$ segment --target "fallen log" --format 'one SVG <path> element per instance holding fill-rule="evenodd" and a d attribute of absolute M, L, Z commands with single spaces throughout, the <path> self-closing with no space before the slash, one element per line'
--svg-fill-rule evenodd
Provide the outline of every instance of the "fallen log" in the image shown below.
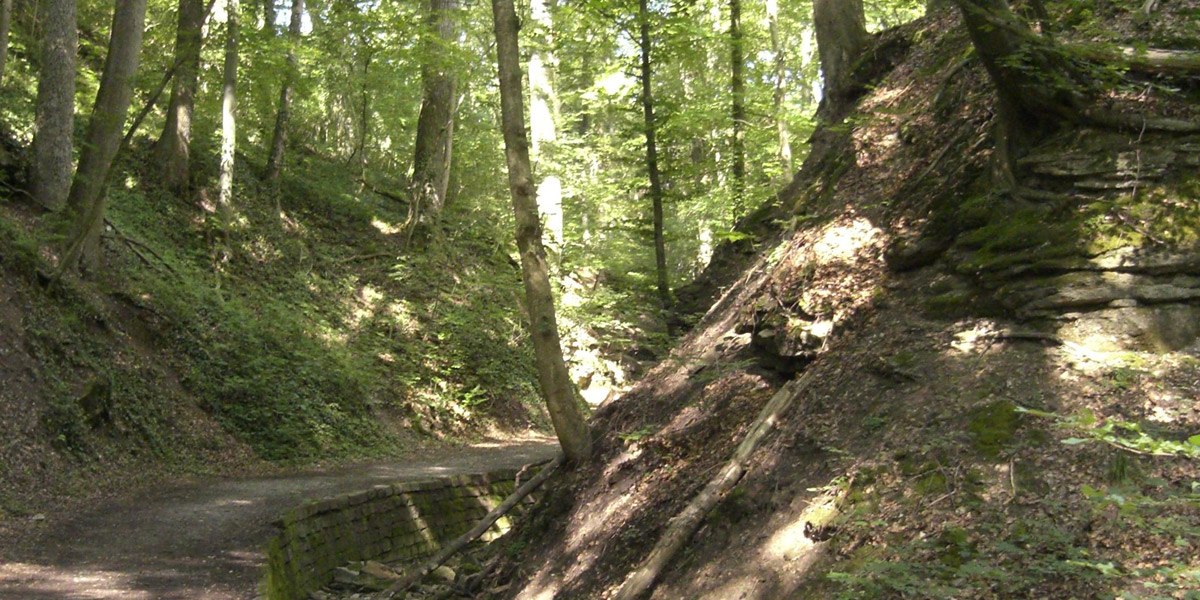
<path fill-rule="evenodd" d="M 1200 76 L 1200 52 L 1152 48 L 1140 49 L 1132 47 L 1089 44 L 1070 44 L 1069 47 L 1082 58 L 1095 62 L 1121 64 L 1131 71 L 1153 75 L 1182 76 Z"/>
<path fill-rule="evenodd" d="M 692 501 L 677 515 L 669 523 L 666 530 L 645 561 L 624 583 L 613 600 L 636 600 L 650 591 L 665 568 L 697 530 L 707 515 L 743 477 L 749 459 L 761 442 L 787 412 L 809 384 L 810 375 L 789 382 L 779 389 L 763 408 L 729 461 Z"/>
<path fill-rule="evenodd" d="M 390 599 L 404 593 L 439 567 L 455 554 L 462 550 L 485 533 L 502 516 L 510 511 L 527 496 L 542 485 L 564 461 L 564 455 L 560 452 L 552 461 L 548 463 L 533 477 L 519 487 L 498 506 L 481 519 L 471 530 L 447 544 L 436 554 L 422 565 L 418 570 L 387 588 L 376 597 L 382 599 Z"/>

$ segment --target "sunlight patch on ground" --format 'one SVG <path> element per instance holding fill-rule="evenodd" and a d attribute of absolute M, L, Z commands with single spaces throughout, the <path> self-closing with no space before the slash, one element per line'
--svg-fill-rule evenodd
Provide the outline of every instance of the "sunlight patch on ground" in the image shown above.
<path fill-rule="evenodd" d="M 795 520 L 775 533 L 763 547 L 762 557 L 769 560 L 794 560 L 809 552 L 815 544 L 804 533 L 806 524 L 810 523 L 819 526 L 829 523 L 837 514 L 837 504 L 841 489 L 833 488 L 814 498 Z"/>
<path fill-rule="evenodd" d="M 827 264 L 837 261 L 849 261 L 859 252 L 873 243 L 882 232 L 865 218 L 856 218 L 847 224 L 834 224 L 825 228 L 820 237 L 811 246 L 811 251 L 819 264 Z"/>
<path fill-rule="evenodd" d="M 398 223 L 394 224 L 383 221 L 377 218 L 373 218 L 371 224 L 376 230 L 385 235 L 392 235 L 400 233 L 403 229 L 403 225 Z"/>
<path fill-rule="evenodd" d="M 99 570 L 63 570 L 49 566 L 25 563 L 0 564 L 0 597 L 54 597 L 87 599 L 116 598 L 135 600 L 153 598 L 150 593 L 133 589 L 133 577 L 127 573 Z M 7 596 L 8 591 L 16 590 L 17 595 Z"/>

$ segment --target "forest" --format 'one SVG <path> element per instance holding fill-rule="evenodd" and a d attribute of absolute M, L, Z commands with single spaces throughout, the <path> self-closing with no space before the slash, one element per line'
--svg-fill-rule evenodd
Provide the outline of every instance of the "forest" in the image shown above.
<path fill-rule="evenodd" d="M 1200 38 L 1200 2 L 1185 0 L 0 0 L 0 598 L 1200 598 Z"/>

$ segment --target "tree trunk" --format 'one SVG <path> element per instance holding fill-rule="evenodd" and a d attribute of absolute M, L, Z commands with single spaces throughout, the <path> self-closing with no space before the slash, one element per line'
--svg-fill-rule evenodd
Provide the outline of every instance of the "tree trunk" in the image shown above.
<path fill-rule="evenodd" d="M 540 165 L 545 161 L 548 147 L 557 140 L 557 97 L 552 78 L 551 70 L 555 62 L 555 57 L 547 48 L 552 46 L 553 23 L 547 0 L 529 0 L 532 19 L 545 39 L 531 50 L 529 59 L 530 127 L 533 161 Z M 545 175 L 537 185 L 536 197 L 539 211 L 549 230 L 552 249 L 560 252 L 563 241 L 562 182 L 555 174 Z"/>
<path fill-rule="evenodd" d="M 71 185 L 73 145 L 75 76 L 78 43 L 75 0 L 41 0 L 39 21 L 45 26 L 41 48 L 41 71 L 38 83 L 35 123 L 35 133 L 32 146 L 31 194 L 42 206 L 51 210 L 59 210 L 65 205 Z"/>
<path fill-rule="evenodd" d="M 529 144 L 526 136 L 518 40 L 518 24 L 512 0 L 492 0 L 497 46 L 498 76 L 501 99 L 503 136 L 505 141 L 508 176 L 516 223 L 516 239 L 520 254 L 539 383 L 557 435 L 568 461 L 577 462 L 587 459 L 591 453 L 590 433 L 563 358 L 544 248 L 541 241 L 542 229 L 534 196 L 533 176 L 529 155 Z"/>
<path fill-rule="evenodd" d="M 661 306 L 666 311 L 671 310 L 672 304 L 666 257 L 664 229 L 663 190 L 658 163 L 657 136 L 652 87 L 652 74 L 651 63 L 652 43 L 650 33 L 650 17 L 647 0 L 639 0 L 639 16 L 642 101 L 646 143 L 646 162 L 650 186 L 650 193 L 653 209 L 654 243 L 655 249 L 657 289 Z"/>
<path fill-rule="evenodd" d="M 1053 131 L 1063 122 L 1078 119 L 1084 91 L 1083 79 L 1059 46 L 1047 38 L 1037 35 L 1022 19 L 1012 12 L 1005 0 L 954 0 L 963 15 L 963 19 L 976 51 L 995 85 L 999 101 L 995 131 L 995 175 L 1002 183 L 1015 184 L 1014 164 L 1019 155 L 1037 139 Z"/>
<path fill-rule="evenodd" d="M 4 78 L 7 63 L 9 44 L 9 36 L 11 20 L 13 0 L 2 0 L 0 3 L 0 83 L 2 83 Z"/>
<path fill-rule="evenodd" d="M 163 185 L 172 191 L 181 192 L 188 187 L 190 172 L 190 149 L 192 118 L 199 74 L 202 28 L 206 15 L 203 0 L 180 0 L 178 28 L 175 44 L 175 72 L 170 102 L 167 109 L 165 127 L 155 147 L 162 170 Z"/>
<path fill-rule="evenodd" d="M 746 209 L 744 196 L 745 188 L 745 131 L 747 119 L 745 100 L 744 57 L 744 39 L 741 23 L 741 0 L 729 0 L 730 21 L 729 26 L 729 35 L 731 66 L 731 80 L 732 100 L 731 115 L 733 127 L 732 148 L 732 174 L 734 187 L 735 221 L 743 215 Z"/>
<path fill-rule="evenodd" d="M 416 230 L 437 220 L 445 204 L 449 173 L 452 157 L 450 152 L 454 115 L 453 107 L 457 83 L 452 67 L 445 58 L 445 49 L 453 45 L 457 36 L 455 21 L 456 0 L 429 0 L 427 18 L 428 31 L 423 44 L 424 63 L 422 69 L 423 98 L 418 120 L 410 185 L 411 195 L 407 227 L 409 239 Z"/>
<path fill-rule="evenodd" d="M 265 31 L 272 31 L 275 24 L 276 16 L 276 11 L 275 0 L 262 0 L 262 6 L 263 10 L 260 17 L 261 21 L 260 28 Z"/>
<path fill-rule="evenodd" d="M 777 0 L 766 0 L 766 7 L 768 18 L 768 26 L 774 60 L 774 79 L 773 110 L 778 136 L 779 146 L 778 150 L 781 163 L 786 176 L 790 177 L 794 170 L 793 156 L 790 141 L 790 133 L 784 111 L 784 104 L 786 97 L 786 58 L 780 38 L 779 27 L 779 10 Z"/>
<path fill-rule="evenodd" d="M 288 123 L 290 118 L 290 107 L 294 84 L 299 69 L 297 53 L 297 48 L 301 34 L 302 21 L 304 10 L 304 0 L 292 0 L 291 11 L 291 18 L 288 31 L 290 47 L 287 56 L 287 68 L 279 97 L 278 108 L 266 170 L 266 180 L 274 183 L 280 178 L 287 140 Z"/>
<path fill-rule="evenodd" d="M 825 121 L 839 121 L 848 99 L 847 91 L 851 69 L 868 41 L 862 0 L 813 0 L 814 26 L 816 31 L 818 50 L 824 82 L 822 98 L 818 113 Z"/>
<path fill-rule="evenodd" d="M 118 0 L 115 7 L 108 49 L 98 91 L 77 170 L 73 179 L 67 203 L 72 220 L 59 273 L 78 268 L 84 272 L 94 272 L 99 265 L 100 245 L 106 202 L 105 187 L 124 132 L 124 124 L 131 101 L 133 80 L 139 64 L 147 0 Z"/>
<path fill-rule="evenodd" d="M 223 70 L 222 101 L 222 128 L 217 208 L 222 228 L 228 227 L 232 220 L 233 192 L 233 183 L 236 155 L 236 115 L 237 99 L 236 92 L 238 63 L 239 27 L 239 0 L 226 0 L 227 26 Z"/>

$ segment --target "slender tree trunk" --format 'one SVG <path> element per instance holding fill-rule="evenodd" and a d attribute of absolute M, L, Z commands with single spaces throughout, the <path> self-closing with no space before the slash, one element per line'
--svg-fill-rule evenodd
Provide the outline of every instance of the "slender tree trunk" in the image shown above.
<path fill-rule="evenodd" d="M 734 186 L 735 218 L 740 218 L 745 209 L 745 129 L 747 121 L 747 115 L 745 102 L 744 55 L 744 38 L 741 25 L 741 0 L 729 0 L 730 21 L 729 26 L 729 41 L 730 45 L 732 106 L 731 113 L 733 128 L 732 151 L 732 173 Z"/>
<path fill-rule="evenodd" d="M 260 17 L 259 17 L 261 21 L 259 27 L 263 30 L 272 30 L 274 26 L 276 17 L 276 9 L 275 0 L 262 0 L 262 6 L 263 10 Z"/>
<path fill-rule="evenodd" d="M 2 83 L 4 78 L 7 63 L 9 44 L 9 36 L 11 20 L 13 0 L 2 0 L 0 3 L 0 83 Z"/>
<path fill-rule="evenodd" d="M 84 272 L 94 272 L 99 265 L 101 236 L 106 205 L 104 189 L 124 132 L 124 124 L 131 101 L 133 80 L 139 64 L 147 0 L 117 0 L 107 54 L 98 91 L 77 170 L 73 179 L 67 203 L 72 219 L 59 273 L 78 268 Z"/>
<path fill-rule="evenodd" d="M 36 104 L 35 131 L 32 147 L 31 191 L 34 198 L 47 209 L 58 210 L 64 206 L 71 186 L 74 122 L 74 104 L 76 61 L 78 43 L 75 0 L 43 0 L 40 4 L 40 20 L 44 28 L 41 49 L 41 67 Z"/>
<path fill-rule="evenodd" d="M 170 102 L 167 109 L 165 127 L 155 147 L 162 170 L 163 185 L 172 191 L 181 192 L 188 186 L 190 171 L 190 149 L 192 118 L 200 64 L 202 28 L 206 16 L 204 0 L 180 0 L 178 28 L 175 46 L 176 65 Z"/>
<path fill-rule="evenodd" d="M 223 227 L 228 227 L 232 221 L 233 205 L 233 183 L 235 166 L 237 137 L 236 133 L 237 83 L 239 33 L 239 0 L 226 0 L 227 25 L 223 72 L 222 99 L 222 139 L 220 156 L 219 185 L 217 208 Z"/>
<path fill-rule="evenodd" d="M 505 143 L 509 183 L 516 221 L 516 238 L 522 262 L 522 270 L 539 382 L 557 435 L 568 461 L 581 462 L 591 455 L 590 433 L 562 354 L 545 252 L 541 241 L 542 229 L 534 196 L 533 176 L 529 155 L 529 143 L 526 136 L 518 40 L 518 23 L 512 0 L 492 0 L 495 34 L 497 43 L 498 75 L 502 112 L 502 126 Z"/>
<path fill-rule="evenodd" d="M 555 62 L 555 56 L 548 49 L 552 43 L 553 24 L 547 0 L 530 0 L 531 18 L 545 37 L 529 54 L 530 131 L 533 161 L 540 165 L 545 161 L 549 146 L 557 141 L 557 97 L 552 78 L 552 68 Z M 538 185 L 536 194 L 539 211 L 550 233 L 550 242 L 554 251 L 560 251 L 563 243 L 563 231 L 562 182 L 556 174 L 544 175 Z"/>
<path fill-rule="evenodd" d="M 266 179 L 270 182 L 276 182 L 280 176 L 285 152 L 290 114 L 291 97 L 293 93 L 294 82 L 299 70 L 297 48 L 301 34 L 302 21 L 304 10 L 304 0 L 292 0 L 291 11 L 291 18 L 288 31 L 290 48 L 287 55 L 287 68 L 279 97 L 278 108 L 266 170 Z"/>
<path fill-rule="evenodd" d="M 423 99 L 418 119 L 411 179 L 411 200 L 408 218 L 408 233 L 410 237 L 420 226 L 436 221 L 445 205 L 448 178 L 452 157 L 450 153 L 454 116 L 453 105 L 455 100 L 457 81 L 451 65 L 445 59 L 445 49 L 453 45 L 457 36 L 455 21 L 456 0 L 429 0 L 427 18 L 428 31 L 423 48 L 425 57 L 422 69 Z"/>
<path fill-rule="evenodd" d="M 862 0 L 814 0 L 813 5 L 815 30 L 824 83 L 822 98 L 818 113 L 822 119 L 838 121 L 848 99 L 846 95 L 851 69 L 868 41 Z"/>
<path fill-rule="evenodd" d="M 780 39 L 779 24 L 779 10 L 777 0 L 766 0 L 766 6 L 769 32 L 774 60 L 774 81 L 773 110 L 777 128 L 779 145 L 779 156 L 785 175 L 790 176 L 794 170 L 794 165 L 790 139 L 790 134 L 784 110 L 784 104 L 786 97 L 786 56 Z"/>
<path fill-rule="evenodd" d="M 367 147 L 370 136 L 370 127 L 371 123 L 370 112 L 370 101 L 371 97 L 369 83 L 370 66 L 373 59 L 373 52 L 368 48 L 364 60 L 363 68 L 360 113 L 360 135 L 355 154 L 357 158 L 360 180 L 365 183 L 366 173 L 368 164 Z"/>
<path fill-rule="evenodd" d="M 639 0 L 640 59 L 641 75 L 642 99 L 646 144 L 646 162 L 650 186 L 650 193 L 653 209 L 654 243 L 655 249 L 657 290 L 662 308 L 668 311 L 672 308 L 672 303 L 666 257 L 664 228 L 663 191 L 658 164 L 657 131 L 652 90 L 652 43 L 650 33 L 650 17 L 647 0 Z"/>

